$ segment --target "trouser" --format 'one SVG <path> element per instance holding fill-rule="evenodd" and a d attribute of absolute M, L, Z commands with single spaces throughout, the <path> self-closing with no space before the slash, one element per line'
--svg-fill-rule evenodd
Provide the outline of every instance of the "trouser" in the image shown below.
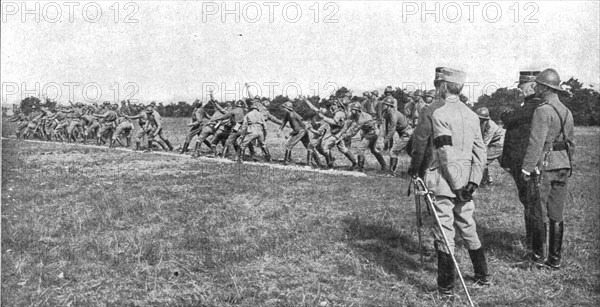
<path fill-rule="evenodd" d="M 211 146 L 215 146 L 219 144 L 220 143 L 224 146 L 230 134 L 234 134 L 235 136 L 235 133 L 231 133 L 231 127 L 222 126 L 217 129 L 217 130 L 211 141 Z"/>
<path fill-rule="evenodd" d="M 539 201 L 537 201 L 532 204 L 532 214 L 535 220 L 546 222 L 550 219 L 557 222 L 561 222 L 564 220 L 563 211 L 567 200 L 568 194 L 567 184 L 568 184 L 569 169 L 559 169 L 557 170 L 550 170 L 542 172 L 540 181 L 538 187 L 539 195 L 538 197 Z M 535 184 L 535 182 L 531 181 L 526 184 Z M 535 201 L 535 195 L 532 197 Z"/>
<path fill-rule="evenodd" d="M 242 148 L 246 148 L 252 141 L 256 140 L 257 144 L 260 148 L 264 146 L 265 136 L 262 125 L 253 125 L 248 127 L 247 132 L 244 136 L 241 146 Z"/>
<path fill-rule="evenodd" d="M 338 141 L 333 134 L 328 136 L 324 137 L 322 141 L 323 147 L 326 153 L 332 149 L 337 146 L 338 150 L 342 153 L 346 153 L 349 152 L 348 148 L 346 147 L 346 143 L 342 140 L 343 141 Z"/>
<path fill-rule="evenodd" d="M 379 137 L 377 131 L 368 134 L 363 137 L 358 147 L 358 154 L 356 155 L 364 157 L 365 154 L 368 149 L 372 154 L 376 155 L 380 154 L 381 149 L 378 145 Z"/>
<path fill-rule="evenodd" d="M 97 138 L 102 138 L 106 133 L 107 137 L 111 137 L 113 132 L 114 132 L 115 126 L 114 128 L 113 122 L 109 122 L 111 123 L 102 123 L 97 133 Z"/>
<path fill-rule="evenodd" d="M 214 127 L 214 125 L 207 125 L 203 127 L 199 135 L 199 137 L 197 141 L 197 144 L 201 144 L 200 145 L 210 136 L 215 134 L 216 130 Z M 200 148 L 198 145 L 197 148 Z"/>
<path fill-rule="evenodd" d="M 87 126 L 85 131 L 84 133 L 86 137 L 90 136 L 94 137 L 93 136 L 97 135 L 98 130 L 100 127 L 100 126 L 99 122 L 95 121 L 89 125 Z"/>
<path fill-rule="evenodd" d="M 83 124 L 82 124 L 81 120 L 77 119 L 73 119 L 70 123 L 67 129 L 67 131 L 68 135 L 72 135 L 75 130 L 76 129 L 81 131 L 82 127 Z"/>
<path fill-rule="evenodd" d="M 473 218 L 474 206 L 473 201 L 465 202 L 459 202 L 444 196 L 436 196 L 434 202 L 434 207 L 440 221 L 443 230 L 448 242 L 448 244 L 453 254 L 455 245 L 455 228 L 459 235 L 465 242 L 469 250 L 475 250 L 480 248 L 481 244 L 476 231 L 476 224 Z M 441 234 L 437 228 L 435 231 L 435 243 L 437 249 L 449 254 L 450 252 L 445 245 Z"/>
<path fill-rule="evenodd" d="M 203 127 L 202 125 L 192 126 L 188 133 L 186 137 L 186 143 L 190 143 L 194 137 L 198 135 L 199 136 L 202 131 Z"/>
<path fill-rule="evenodd" d="M 412 130 L 409 126 L 408 128 L 401 130 L 397 130 L 397 133 L 399 137 L 400 138 L 398 142 L 393 143 L 393 144 L 394 145 L 389 148 L 389 156 L 392 158 L 398 158 L 403 150 L 407 147 L 407 144 L 411 135 L 412 135 Z"/>
<path fill-rule="evenodd" d="M 122 134 L 128 139 L 130 138 L 132 130 L 133 130 L 133 126 L 134 125 L 129 122 L 121 122 L 117 127 L 114 134 L 113 135 L 112 139 L 115 140 Z"/>
<path fill-rule="evenodd" d="M 299 131 L 295 134 L 291 135 L 287 142 L 285 146 L 286 150 L 290 150 L 291 151 L 295 145 L 299 142 L 302 142 L 305 148 L 309 149 L 310 141 L 310 139 L 307 130 L 304 129 Z"/>

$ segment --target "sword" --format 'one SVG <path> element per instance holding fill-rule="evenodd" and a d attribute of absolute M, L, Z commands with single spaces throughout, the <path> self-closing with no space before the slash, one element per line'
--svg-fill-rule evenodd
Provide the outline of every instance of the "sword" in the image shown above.
<path fill-rule="evenodd" d="M 429 191 L 426 185 L 422 179 L 418 177 L 414 177 L 413 182 L 415 186 L 415 194 L 421 196 L 425 196 L 426 203 L 431 209 L 435 218 L 436 224 L 439 229 L 446 247 L 450 253 L 451 258 L 455 267 L 469 303 L 473 307 L 474 305 L 467 288 L 453 251 L 450 247 L 446 235 L 443 230 L 441 223 L 437 214 L 435 210 L 431 191 Z"/>

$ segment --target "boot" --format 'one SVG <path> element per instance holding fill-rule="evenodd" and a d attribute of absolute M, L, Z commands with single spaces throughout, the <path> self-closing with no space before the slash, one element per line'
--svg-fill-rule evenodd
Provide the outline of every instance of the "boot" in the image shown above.
<path fill-rule="evenodd" d="M 291 162 L 291 150 L 286 149 L 284 156 L 284 159 L 283 164 L 285 165 L 289 165 Z"/>
<path fill-rule="evenodd" d="M 307 150 L 306 157 L 306 165 L 310 167 L 311 165 L 312 152 L 311 150 Z"/>
<path fill-rule="evenodd" d="M 489 170 L 487 166 L 484 169 L 481 182 L 481 186 L 485 186 L 490 184 L 491 183 L 489 179 Z"/>
<path fill-rule="evenodd" d="M 265 161 L 267 162 L 271 162 L 271 156 L 269 150 L 264 146 L 263 145 L 262 149 L 264 156 Z"/>
<path fill-rule="evenodd" d="M 313 151 L 312 153 L 312 157 L 317 167 L 318 168 L 322 168 L 322 165 L 320 160 L 319 155 L 317 152 Z"/>
<path fill-rule="evenodd" d="M 326 163 L 326 167 L 329 169 L 333 168 L 333 163 L 331 153 L 330 151 L 326 151 L 324 156 L 325 156 Z"/>
<path fill-rule="evenodd" d="M 482 248 L 475 250 L 469 250 L 469 255 L 473 265 L 474 271 L 474 280 L 475 284 L 482 286 L 486 286 L 491 284 L 489 277 L 488 269 L 485 255 Z"/>
<path fill-rule="evenodd" d="M 441 295 L 446 296 L 452 296 L 456 277 L 456 273 L 452 259 L 450 255 L 439 250 L 437 251 L 438 263 L 438 275 L 437 279 L 438 291 Z"/>
<path fill-rule="evenodd" d="M 383 156 L 378 152 L 374 152 L 373 154 L 380 165 L 381 167 L 381 171 L 385 171 L 388 170 L 388 166 Z"/>
<path fill-rule="evenodd" d="M 396 157 L 391 157 L 390 160 L 390 172 L 393 174 L 395 174 L 397 167 L 398 162 L 398 158 Z"/>
<path fill-rule="evenodd" d="M 111 140 L 109 147 L 110 148 L 114 148 L 115 146 L 116 140 Z"/>
<path fill-rule="evenodd" d="M 140 146 L 140 142 L 138 141 L 136 141 L 136 146 L 135 150 L 137 151 L 141 150 Z"/>
<path fill-rule="evenodd" d="M 539 267 L 543 267 L 544 265 L 545 251 L 546 237 L 547 223 L 539 222 L 534 220 L 532 223 L 532 251 L 528 255 L 529 261 L 535 266 Z"/>
<path fill-rule="evenodd" d="M 237 152 L 237 162 L 239 162 L 239 163 L 243 162 L 243 157 L 245 149 L 244 147 L 240 147 Z"/>
<path fill-rule="evenodd" d="M 152 141 L 147 141 L 147 148 L 145 152 L 151 152 L 152 150 Z"/>
<path fill-rule="evenodd" d="M 187 142 L 184 142 L 182 149 L 180 150 L 180 154 L 185 154 L 187 151 L 189 146 L 189 142 L 185 141 Z"/>
<path fill-rule="evenodd" d="M 212 157 L 216 158 L 217 156 L 218 158 L 217 151 L 217 147 L 216 145 L 212 145 L 212 143 L 210 147 L 211 149 Z"/>
<path fill-rule="evenodd" d="M 526 215 L 525 216 L 525 220 L 526 240 L 526 249 L 527 251 L 531 251 L 532 245 L 532 220 L 530 216 Z"/>
<path fill-rule="evenodd" d="M 131 138 L 129 137 L 127 138 L 126 139 L 126 145 L 129 150 L 131 146 Z"/>
<path fill-rule="evenodd" d="M 225 146 L 223 146 L 223 147 L 220 154 L 223 159 L 227 158 L 227 155 L 229 150 L 229 146 L 227 145 Z"/>
<path fill-rule="evenodd" d="M 164 141 L 169 149 L 169 151 L 173 151 L 173 149 L 174 149 L 172 145 L 168 139 L 165 139 Z"/>
<path fill-rule="evenodd" d="M 364 169 L 365 157 L 363 156 L 358 156 L 358 163 L 357 161 L 358 170 L 362 172 Z"/>
<path fill-rule="evenodd" d="M 254 147 L 254 146 L 251 141 L 251 143 L 249 143 L 247 148 L 248 148 L 250 155 L 251 160 L 256 161 L 256 153 Z"/>
<path fill-rule="evenodd" d="M 550 219 L 549 228 L 549 241 L 548 258 L 544 264 L 554 270 L 560 269 L 562 242 L 564 230 L 564 222 L 558 222 Z"/>
<path fill-rule="evenodd" d="M 357 166 L 357 162 L 355 158 L 352 153 L 353 152 L 348 151 L 344 153 L 344 154 L 348 159 L 351 163 L 351 167 L 350 170 L 355 170 Z"/>

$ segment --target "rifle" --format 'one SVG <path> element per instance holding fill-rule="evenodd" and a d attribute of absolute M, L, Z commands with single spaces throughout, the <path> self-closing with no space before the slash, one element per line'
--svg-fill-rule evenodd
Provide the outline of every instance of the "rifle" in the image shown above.
<path fill-rule="evenodd" d="M 474 305 L 467 288 L 452 249 L 450 249 L 449 243 L 438 216 L 435 210 L 432 196 L 432 192 L 428 189 L 424 181 L 421 178 L 414 176 L 410 184 L 414 184 L 415 194 L 416 197 L 421 196 L 425 196 L 425 201 L 427 205 L 431 210 L 435 218 L 436 224 L 442 236 L 444 243 L 450 254 L 452 260 L 455 267 L 469 303 L 473 307 Z M 417 215 L 421 215 L 418 212 Z"/>

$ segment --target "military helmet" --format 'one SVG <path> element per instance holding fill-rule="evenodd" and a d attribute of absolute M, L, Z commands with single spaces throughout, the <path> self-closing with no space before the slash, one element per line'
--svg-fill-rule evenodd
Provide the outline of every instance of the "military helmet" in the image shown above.
<path fill-rule="evenodd" d="M 557 71 L 551 68 L 549 68 L 539 73 L 539 75 L 535 78 L 536 83 L 541 84 L 547 86 L 556 90 L 563 91 L 563 90 L 560 86 L 561 81 Z"/>
<path fill-rule="evenodd" d="M 385 105 L 387 105 L 393 107 L 394 105 L 394 98 L 392 97 L 386 97 L 383 101 L 382 103 Z"/>
<path fill-rule="evenodd" d="M 350 107 L 352 111 L 353 110 L 361 111 L 361 107 L 360 103 L 356 102 L 352 103 Z"/>
<path fill-rule="evenodd" d="M 372 94 L 368 91 L 366 91 L 362 93 L 363 96 L 368 97 Z"/>
<path fill-rule="evenodd" d="M 149 105 L 145 107 L 145 112 L 148 113 L 152 113 L 153 111 L 153 109 L 151 105 Z"/>
<path fill-rule="evenodd" d="M 394 91 L 395 90 L 391 87 L 393 86 L 387 86 L 384 91 L 384 94 L 393 93 Z"/>
<path fill-rule="evenodd" d="M 117 110 L 119 106 L 117 103 L 115 103 L 111 105 L 112 109 Z"/>
<path fill-rule="evenodd" d="M 406 97 L 409 98 L 414 99 L 414 93 L 412 92 L 408 92 L 407 94 L 406 92 Z"/>
<path fill-rule="evenodd" d="M 430 97 L 435 98 L 436 92 L 436 90 L 432 90 L 434 89 L 427 91 L 424 96 L 426 97 Z"/>
<path fill-rule="evenodd" d="M 294 110 L 293 109 L 293 104 L 289 101 L 287 101 L 283 103 L 282 107 L 290 111 Z"/>
<path fill-rule="evenodd" d="M 417 89 L 413 94 L 415 98 L 418 97 L 422 97 L 423 95 L 423 91 L 419 89 Z"/>
<path fill-rule="evenodd" d="M 242 100 L 238 100 L 235 102 L 235 106 L 240 107 L 244 106 L 244 102 Z"/>
<path fill-rule="evenodd" d="M 103 104 L 105 106 L 109 106 L 110 104 L 110 102 L 108 101 L 104 101 Z"/>
<path fill-rule="evenodd" d="M 257 104 L 255 103 L 254 103 L 250 106 L 250 110 L 259 110 L 259 108 Z"/>
<path fill-rule="evenodd" d="M 476 113 L 480 119 L 485 119 L 489 120 L 490 118 L 489 114 L 489 110 L 485 107 L 481 107 L 476 110 Z"/>
<path fill-rule="evenodd" d="M 329 100 L 332 101 L 336 101 L 337 99 L 338 98 L 334 95 L 330 95 Z"/>
<path fill-rule="evenodd" d="M 378 97 L 379 96 L 379 92 L 376 90 L 375 90 L 371 92 L 374 96 Z"/>

